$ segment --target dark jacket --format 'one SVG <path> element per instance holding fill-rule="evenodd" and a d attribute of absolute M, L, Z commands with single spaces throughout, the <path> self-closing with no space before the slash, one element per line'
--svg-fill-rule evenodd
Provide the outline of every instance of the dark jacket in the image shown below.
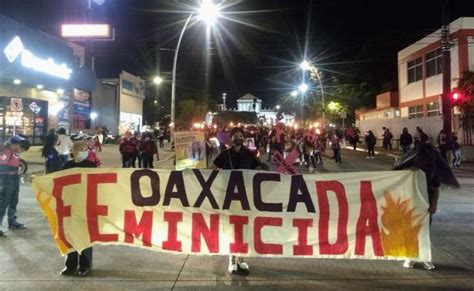
<path fill-rule="evenodd" d="M 413 143 L 413 139 L 412 135 L 407 132 L 406 133 L 402 133 L 400 136 L 400 145 L 404 146 L 408 146 L 412 144 Z"/>

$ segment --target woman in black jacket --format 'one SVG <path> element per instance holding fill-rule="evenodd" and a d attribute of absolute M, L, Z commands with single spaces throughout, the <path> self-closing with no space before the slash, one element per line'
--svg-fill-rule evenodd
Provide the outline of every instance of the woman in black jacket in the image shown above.
<path fill-rule="evenodd" d="M 376 138 L 372 131 L 370 130 L 369 129 L 368 133 L 365 138 L 365 142 L 367 147 L 368 152 L 368 156 L 365 157 L 367 158 L 375 159 L 375 155 L 374 150 L 376 142 Z"/>
<path fill-rule="evenodd" d="M 61 170 L 61 164 L 59 156 L 59 154 L 56 149 L 55 146 L 57 144 L 58 136 L 53 132 L 46 136 L 45 142 L 42 151 L 42 155 L 41 155 L 45 160 L 45 168 L 46 174 L 55 172 Z"/>

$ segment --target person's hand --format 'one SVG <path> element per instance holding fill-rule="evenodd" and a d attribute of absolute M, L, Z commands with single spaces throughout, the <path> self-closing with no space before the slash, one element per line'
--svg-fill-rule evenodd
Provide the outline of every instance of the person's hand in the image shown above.
<path fill-rule="evenodd" d="M 269 170 L 269 166 L 265 163 L 262 162 L 260 165 L 260 167 L 264 170 L 268 171 Z"/>
<path fill-rule="evenodd" d="M 429 209 L 428 207 L 428 212 L 431 214 L 435 214 L 437 210 L 437 205 L 430 205 Z"/>

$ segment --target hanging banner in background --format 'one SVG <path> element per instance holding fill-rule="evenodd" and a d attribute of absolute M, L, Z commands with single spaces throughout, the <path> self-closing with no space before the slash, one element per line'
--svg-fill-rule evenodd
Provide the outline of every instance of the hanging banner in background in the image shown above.
<path fill-rule="evenodd" d="M 203 132 L 185 131 L 181 132 L 174 132 L 175 145 L 176 163 L 176 170 L 200 168 L 201 169 L 206 168 L 206 155 L 205 138 Z"/>
<path fill-rule="evenodd" d="M 363 172 L 311 175 L 287 175 L 271 172 L 228 170 L 215 171 L 198 169 L 181 171 L 138 169 L 95 169 L 77 168 L 37 177 L 32 181 L 38 202 L 49 221 L 54 240 L 63 255 L 74 249 L 80 251 L 93 245 L 128 245 L 163 252 L 182 254 L 209 255 L 241 254 L 245 256 L 387 259 L 402 260 L 409 258 L 419 261 L 431 261 L 428 206 L 425 174 L 421 171 L 395 171 Z"/>

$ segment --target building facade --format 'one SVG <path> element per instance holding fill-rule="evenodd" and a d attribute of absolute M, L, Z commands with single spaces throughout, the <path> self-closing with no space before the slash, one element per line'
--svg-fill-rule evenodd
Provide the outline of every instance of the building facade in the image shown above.
<path fill-rule="evenodd" d="M 112 79 L 98 79 L 96 89 L 94 93 L 93 111 L 98 113 L 93 126 L 100 127 L 106 127 L 114 134 L 122 134 L 127 131 L 140 131 L 143 123 L 143 104 L 145 97 L 145 81 L 139 77 L 133 75 L 127 72 L 123 71 L 118 78 Z"/>
<path fill-rule="evenodd" d="M 429 118 L 438 124 L 438 120 L 442 118 L 441 98 L 443 90 L 442 53 L 441 47 L 440 30 L 438 30 L 421 39 L 415 43 L 398 52 L 398 78 L 400 97 L 400 103 L 399 105 L 401 117 L 411 119 Z M 450 23 L 450 39 L 452 43 L 450 52 L 451 60 L 451 88 L 455 88 L 459 79 L 465 71 L 474 71 L 474 17 L 462 17 Z M 453 127 L 453 131 L 463 134 L 459 127 L 459 117 L 457 110 L 454 110 Z M 431 134 L 437 134 L 441 128 L 437 129 Z"/>
<path fill-rule="evenodd" d="M 268 108 L 262 108 L 262 100 L 258 98 L 251 94 L 248 93 L 236 100 L 238 106 L 237 111 L 243 111 L 256 112 L 258 118 L 261 123 L 267 125 L 271 126 L 273 124 L 278 121 L 282 122 L 287 125 L 293 124 L 295 120 L 295 116 L 293 114 L 285 113 L 281 113 L 281 118 L 279 121 L 277 116 L 278 112 L 272 109 Z"/>
<path fill-rule="evenodd" d="M 43 139 L 49 129 L 55 129 L 62 127 L 70 131 L 90 127 L 90 111 L 91 93 L 95 88 L 95 73 L 80 66 L 76 62 L 73 50 L 66 41 L 28 27 L 7 17 L 0 14 L 0 139 L 2 143 L 11 136 L 17 134 L 23 134 L 35 145 L 43 144 Z"/>

